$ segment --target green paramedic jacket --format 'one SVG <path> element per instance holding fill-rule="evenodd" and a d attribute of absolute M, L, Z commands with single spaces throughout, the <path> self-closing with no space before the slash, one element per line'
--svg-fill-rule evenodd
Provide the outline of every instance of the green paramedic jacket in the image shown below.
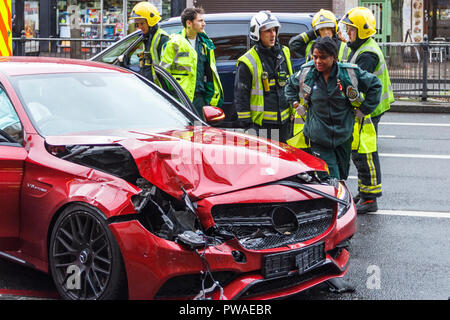
<path fill-rule="evenodd" d="M 326 92 L 315 82 L 319 81 L 320 74 L 312 61 L 303 65 L 299 72 L 290 77 L 285 88 L 286 100 L 291 104 L 297 101 L 308 109 L 304 125 L 294 125 L 294 133 L 303 134 L 312 141 L 325 147 L 334 148 L 345 142 L 352 136 L 355 123 L 354 109 L 358 108 L 366 115 L 371 113 L 379 103 L 381 92 L 381 83 L 374 75 L 362 70 L 357 65 L 339 62 L 334 65 L 328 81 L 327 90 L 334 89 Z M 293 145 L 291 138 L 287 143 L 299 148 L 299 145 Z M 303 132 L 298 132 L 300 126 Z"/>
<path fill-rule="evenodd" d="M 160 66 L 167 70 L 177 81 L 186 93 L 192 103 L 194 99 L 195 91 L 197 80 L 197 68 L 198 56 L 196 51 L 189 42 L 186 37 L 186 29 L 183 29 L 180 33 L 172 34 L 163 51 L 161 58 Z M 198 39 L 201 41 L 206 54 L 212 75 L 205 77 L 212 80 L 205 83 L 205 85 L 211 93 L 206 95 L 206 104 L 219 107 L 222 106 L 224 97 L 222 85 L 217 71 L 214 50 L 214 46 L 212 42 L 205 33 L 200 33 Z"/>

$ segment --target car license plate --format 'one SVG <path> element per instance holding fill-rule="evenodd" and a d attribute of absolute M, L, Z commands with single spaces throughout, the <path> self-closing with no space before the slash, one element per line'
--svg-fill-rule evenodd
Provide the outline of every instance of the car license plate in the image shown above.
<path fill-rule="evenodd" d="M 306 248 L 300 252 L 296 255 L 295 260 L 296 266 L 300 274 L 304 273 L 312 269 L 322 263 L 325 259 L 324 243 L 314 246 Z"/>
<path fill-rule="evenodd" d="M 317 244 L 297 250 L 291 250 L 291 251 L 266 255 L 263 260 L 263 265 L 262 272 L 265 278 L 269 278 L 283 276 L 296 269 L 301 274 L 306 272 L 321 264 L 325 259 L 324 243 L 322 242 Z"/>

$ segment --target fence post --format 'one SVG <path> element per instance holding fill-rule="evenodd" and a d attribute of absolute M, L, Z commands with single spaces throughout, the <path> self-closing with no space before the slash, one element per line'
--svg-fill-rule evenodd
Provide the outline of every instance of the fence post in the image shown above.
<path fill-rule="evenodd" d="M 26 55 L 25 48 L 26 39 L 25 32 L 26 31 L 22 30 L 20 40 L 18 46 L 18 55 L 20 56 L 24 56 Z"/>
<path fill-rule="evenodd" d="M 427 85 L 427 77 L 428 59 L 429 45 L 428 41 L 428 37 L 425 33 L 423 40 L 424 40 L 422 43 L 424 55 L 423 60 L 423 69 L 422 86 L 423 84 L 422 91 L 422 96 L 421 100 L 423 101 L 427 101 L 428 90 Z"/>

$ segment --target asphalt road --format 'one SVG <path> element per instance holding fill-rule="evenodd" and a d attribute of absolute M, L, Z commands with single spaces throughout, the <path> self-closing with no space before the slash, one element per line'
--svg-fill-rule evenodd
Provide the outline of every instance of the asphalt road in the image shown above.
<path fill-rule="evenodd" d="M 421 114 L 387 113 L 382 117 L 379 129 L 379 148 L 382 172 L 383 196 L 378 200 L 379 211 L 375 214 L 359 215 L 357 219 L 357 231 L 351 243 L 351 264 L 345 279 L 357 289 L 352 293 L 333 294 L 328 292 L 328 286 L 321 286 L 295 296 L 296 299 L 338 299 L 351 300 L 355 299 L 412 300 L 446 300 L 450 298 L 450 114 Z M 356 170 L 353 164 L 348 182 L 351 189 L 355 194 L 357 187 Z"/>
<path fill-rule="evenodd" d="M 422 114 L 388 113 L 382 117 L 379 132 L 379 149 L 381 157 L 383 196 L 379 201 L 379 211 L 375 214 L 360 215 L 357 219 L 357 231 L 351 243 L 351 261 L 349 270 L 345 278 L 356 290 L 352 293 L 329 293 L 327 285 L 322 285 L 290 298 L 290 300 L 413 300 L 447 300 L 450 296 L 450 114 Z M 1 288 L 24 290 L 23 293 L 43 292 L 52 292 L 53 286 L 51 279 L 46 275 L 0 259 L 0 299 L 11 297 L 2 295 Z M 352 192 L 356 192 L 356 171 L 353 164 L 348 182 Z"/>

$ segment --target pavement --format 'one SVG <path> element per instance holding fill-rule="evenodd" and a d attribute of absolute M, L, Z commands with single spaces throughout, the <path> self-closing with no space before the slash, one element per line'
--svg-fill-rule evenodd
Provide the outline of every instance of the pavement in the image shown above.
<path fill-rule="evenodd" d="M 395 102 L 391 104 L 390 112 L 397 112 L 420 113 L 450 113 L 450 101 L 444 101 L 444 99 L 429 98 L 425 101 L 409 99 L 405 99 L 399 98 Z"/>

